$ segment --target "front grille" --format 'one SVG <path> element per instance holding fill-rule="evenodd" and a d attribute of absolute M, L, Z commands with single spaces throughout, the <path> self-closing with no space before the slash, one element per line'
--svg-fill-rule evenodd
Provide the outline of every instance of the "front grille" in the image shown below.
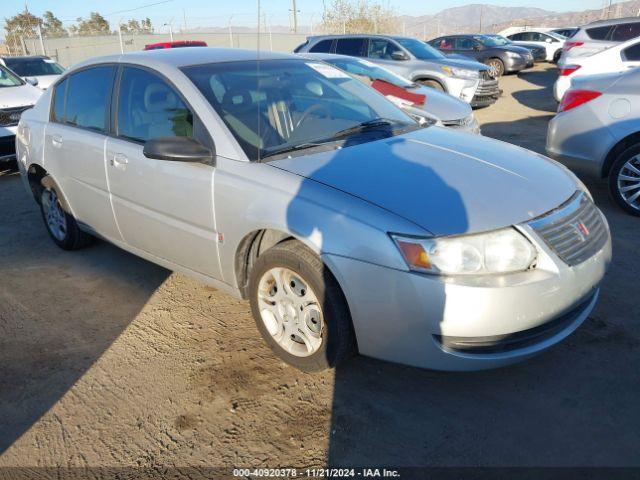
<path fill-rule="evenodd" d="M 609 237 L 608 229 L 599 210 L 583 192 L 577 192 L 570 199 L 557 209 L 528 223 L 554 252 L 566 263 L 571 266 L 579 264 L 587 260 L 603 248 Z"/>
<path fill-rule="evenodd" d="M 7 136 L 0 137 L 0 160 L 4 157 L 14 157 L 16 152 L 15 149 L 15 135 L 9 135 Z"/>
<path fill-rule="evenodd" d="M 466 128 L 473 123 L 474 119 L 473 115 L 469 115 L 463 118 L 451 120 L 442 120 L 443 125 L 447 127 L 458 128 Z"/>
<path fill-rule="evenodd" d="M 589 308 L 598 292 L 592 291 L 576 305 L 558 317 L 536 327 L 510 334 L 480 337 L 460 337 L 433 335 L 434 339 L 443 347 L 452 351 L 468 354 L 493 354 L 510 352 L 540 343 L 555 336 L 569 327 Z"/>
<path fill-rule="evenodd" d="M 481 70 L 480 73 L 480 79 L 483 80 L 495 80 L 495 78 L 491 76 L 490 72 L 487 70 Z"/>
<path fill-rule="evenodd" d="M 486 80 L 481 79 L 477 88 L 475 95 L 478 96 L 488 96 L 495 95 L 496 97 L 500 95 L 499 83 L 496 79 Z"/>
<path fill-rule="evenodd" d="M 0 126 L 6 127 L 18 125 L 19 120 L 20 116 L 23 112 L 32 106 L 25 106 L 21 107 L 4 109 L 0 109 Z"/>

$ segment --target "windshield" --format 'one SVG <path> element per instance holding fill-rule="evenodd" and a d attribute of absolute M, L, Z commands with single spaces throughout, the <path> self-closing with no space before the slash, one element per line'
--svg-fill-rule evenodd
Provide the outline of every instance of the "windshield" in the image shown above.
<path fill-rule="evenodd" d="M 10 87 L 19 86 L 25 83 L 18 77 L 6 68 L 0 64 L 0 87 Z"/>
<path fill-rule="evenodd" d="M 386 69 L 376 65 L 366 60 L 347 58 L 331 58 L 324 61 L 333 65 L 353 75 L 365 77 L 371 80 L 381 80 L 386 82 L 404 88 L 412 87 L 412 82 Z"/>
<path fill-rule="evenodd" d="M 15 59 L 7 58 L 5 61 L 6 65 L 17 74 L 23 77 L 37 76 L 56 75 L 63 73 L 64 69 L 54 61 L 50 59 L 37 58 L 31 59 Z"/>
<path fill-rule="evenodd" d="M 507 39 L 501 36 L 497 35 L 489 35 L 485 36 L 475 36 L 474 38 L 485 46 L 491 47 L 508 45 L 513 42 L 511 42 Z"/>
<path fill-rule="evenodd" d="M 397 42 L 412 53 L 417 58 L 423 60 L 441 59 L 446 57 L 441 52 L 429 45 L 419 40 L 408 38 L 394 38 Z"/>
<path fill-rule="evenodd" d="M 258 160 L 282 151 L 316 146 L 344 137 L 346 131 L 367 141 L 370 136 L 364 132 L 375 129 L 383 130 L 387 125 L 386 132 L 391 136 L 397 131 L 388 125 L 400 128 L 419 128 L 418 124 L 402 111 L 375 91 L 341 71 L 324 63 L 292 59 L 288 60 L 242 61 L 183 67 L 183 71 L 203 94 L 222 119 L 251 160 Z M 365 129 L 349 129 L 370 121 Z M 377 122 L 381 118 L 386 122 Z"/>

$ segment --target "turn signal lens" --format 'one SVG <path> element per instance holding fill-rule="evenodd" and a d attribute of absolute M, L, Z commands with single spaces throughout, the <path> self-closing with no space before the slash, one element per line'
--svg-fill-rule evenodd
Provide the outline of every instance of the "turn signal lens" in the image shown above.
<path fill-rule="evenodd" d="M 601 96 L 600 92 L 585 90 L 570 90 L 566 92 L 561 101 L 557 112 L 564 112 L 570 110 Z"/>
<path fill-rule="evenodd" d="M 585 42 L 573 41 L 575 42 L 567 41 L 566 41 L 563 47 L 564 52 L 565 51 L 568 51 L 575 47 L 580 47 L 585 44 L 583 43 Z"/>
<path fill-rule="evenodd" d="M 412 243 L 397 238 L 396 243 L 404 257 L 409 264 L 419 268 L 430 269 L 431 265 L 429 261 L 429 257 L 421 244 L 417 243 Z"/>

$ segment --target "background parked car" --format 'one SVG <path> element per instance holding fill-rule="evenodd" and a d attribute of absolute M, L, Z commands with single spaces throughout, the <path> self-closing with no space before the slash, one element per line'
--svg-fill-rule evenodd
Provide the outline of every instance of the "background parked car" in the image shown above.
<path fill-rule="evenodd" d="M 557 63 L 560 58 L 566 38 L 550 31 L 544 32 L 532 30 L 508 35 L 507 38 L 511 40 L 516 44 L 535 44 L 546 49 L 546 61 Z"/>
<path fill-rule="evenodd" d="M 453 35 L 435 38 L 427 43 L 446 54 L 463 54 L 487 65 L 491 74 L 496 77 L 500 77 L 505 73 L 517 72 L 533 66 L 534 62 L 533 55 L 529 49 L 500 42 L 489 36 L 479 35 Z"/>
<path fill-rule="evenodd" d="M 64 68 L 47 56 L 39 55 L 34 56 L 14 56 L 0 57 L 0 63 L 6 66 L 25 80 L 33 85 L 37 86 L 43 90 L 47 88 L 64 72 Z"/>
<path fill-rule="evenodd" d="M 313 53 L 334 53 L 365 58 L 374 63 L 381 65 L 414 82 L 448 93 L 469 103 L 474 107 L 483 107 L 493 104 L 500 95 L 498 81 L 491 75 L 487 66 L 474 60 L 450 59 L 426 43 L 412 38 L 395 36 L 375 35 L 333 35 L 308 37 L 306 42 L 293 50 L 298 53 L 308 52 Z"/>
<path fill-rule="evenodd" d="M 627 69 L 640 67 L 640 38 L 636 38 L 626 42 L 618 44 L 605 50 L 600 51 L 588 56 L 574 57 L 571 63 L 566 63 L 560 67 L 559 76 L 554 85 L 554 95 L 557 101 L 561 100 L 564 94 L 569 88 L 573 80 L 579 77 L 602 73 L 619 72 Z"/>
<path fill-rule="evenodd" d="M 579 29 L 579 27 L 563 27 L 559 28 L 554 28 L 549 31 L 562 36 L 566 38 L 572 38 Z"/>
<path fill-rule="evenodd" d="M 150 44 L 145 45 L 144 50 L 151 50 L 172 48 L 193 47 L 208 47 L 207 43 L 203 41 L 195 41 L 188 40 L 184 41 L 162 42 Z"/>
<path fill-rule="evenodd" d="M 418 84 L 410 81 L 385 68 L 363 59 L 334 54 L 309 53 L 303 55 L 307 58 L 321 60 L 338 68 L 363 81 L 377 90 L 413 116 L 415 111 L 424 112 L 436 118 L 441 122 L 442 126 L 454 128 L 476 134 L 480 133 L 479 125 L 469 104 L 450 95 Z"/>
<path fill-rule="evenodd" d="M 640 217 L 640 68 L 629 71 L 589 76 L 577 78 L 562 99 L 558 113 L 549 123 L 546 148 L 549 155 L 559 160 L 576 172 L 598 178 L 607 178 L 611 196 L 619 206 L 629 213 Z"/>
<path fill-rule="evenodd" d="M 11 71 L 0 64 L 0 163 L 6 164 L 15 160 L 15 139 L 16 129 L 22 113 L 33 106 L 42 94 L 41 90 L 27 83 Z"/>
<path fill-rule="evenodd" d="M 516 46 L 528 49 L 531 53 L 535 62 L 546 61 L 547 54 L 545 48 L 536 44 L 530 43 L 521 42 L 516 45 L 514 42 L 501 35 L 495 34 L 486 34 L 485 36 L 490 38 L 494 40 L 497 44 L 502 45 L 507 45 Z"/>
<path fill-rule="evenodd" d="M 591 55 L 595 53 L 635 38 L 640 36 L 640 17 L 626 18 L 597 21 L 583 26 L 575 33 L 571 39 L 565 42 L 561 58 L 559 62 L 560 66 L 572 63 L 575 58 Z"/>

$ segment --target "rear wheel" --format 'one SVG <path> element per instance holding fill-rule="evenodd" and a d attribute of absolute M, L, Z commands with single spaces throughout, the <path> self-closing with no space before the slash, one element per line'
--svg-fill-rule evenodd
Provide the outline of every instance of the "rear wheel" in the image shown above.
<path fill-rule="evenodd" d="M 640 145 L 635 145 L 622 152 L 614 162 L 609 175 L 609 192 L 614 201 L 626 212 L 636 216 L 640 216 Z"/>
<path fill-rule="evenodd" d="M 561 48 L 554 53 L 554 54 L 552 62 L 556 64 L 557 64 L 561 56 L 562 52 Z"/>
<path fill-rule="evenodd" d="M 424 80 L 419 80 L 416 82 L 428 88 L 432 88 L 439 91 L 443 92 L 445 91 L 444 87 L 438 82 L 439 81 L 426 79 Z"/>
<path fill-rule="evenodd" d="M 42 216 L 47 230 L 54 243 L 64 250 L 73 250 L 81 248 L 90 243 L 92 237 L 86 233 L 80 230 L 74 217 L 64 209 L 61 197 L 55 186 L 48 185 L 42 187 L 40 197 L 40 204 Z"/>
<path fill-rule="evenodd" d="M 505 69 L 504 64 L 500 59 L 496 58 L 492 58 L 488 60 L 487 59 L 486 64 L 489 68 L 489 72 L 492 77 L 496 78 L 501 77 L 504 73 Z"/>
<path fill-rule="evenodd" d="M 355 350 L 350 317 L 344 296 L 337 282 L 317 255 L 299 242 L 293 240 L 281 243 L 269 249 L 258 258 L 250 276 L 249 289 L 252 312 L 259 331 L 274 353 L 288 364 L 307 372 L 317 371 L 336 366 Z"/>

